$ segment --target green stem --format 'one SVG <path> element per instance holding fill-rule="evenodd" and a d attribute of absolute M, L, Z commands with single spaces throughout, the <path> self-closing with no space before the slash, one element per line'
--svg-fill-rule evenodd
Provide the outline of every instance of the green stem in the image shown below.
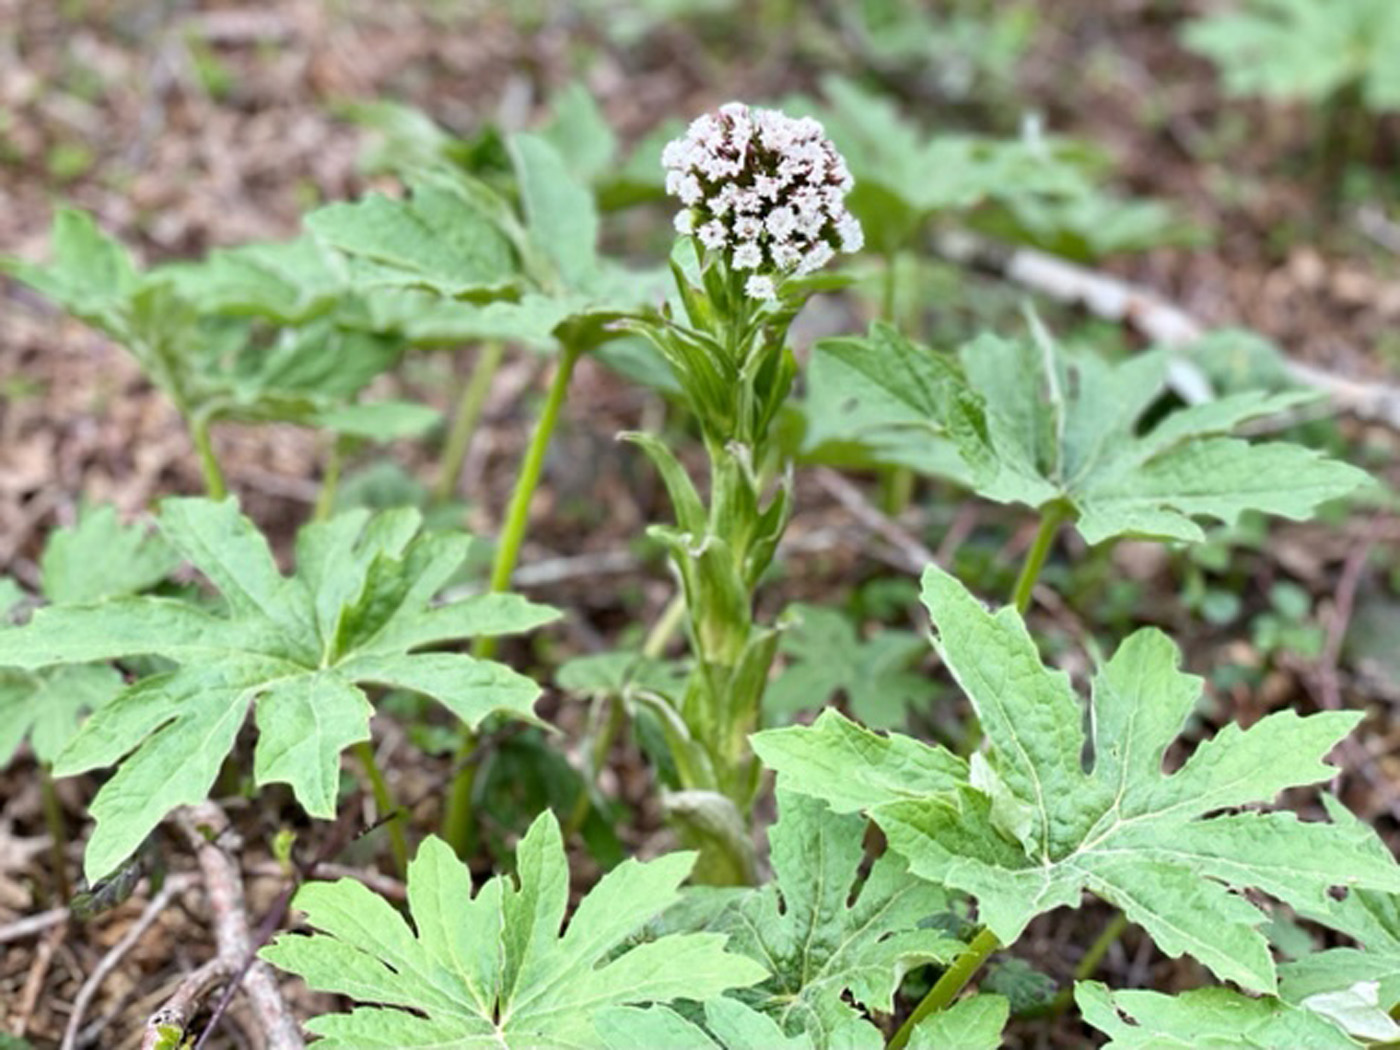
<path fill-rule="evenodd" d="M 446 502 L 454 494 L 471 441 L 481 417 L 493 380 L 504 357 L 504 343 L 498 340 L 491 340 L 482 344 L 468 381 L 463 386 L 444 448 L 440 471 L 433 493 L 435 502 Z"/>
<path fill-rule="evenodd" d="M 1059 991 L 1050 1004 L 1047 1012 L 1052 1016 L 1059 1016 L 1069 1008 L 1073 1001 L 1074 985 L 1091 977 L 1098 968 L 1110 948 L 1121 936 L 1129 924 L 1125 913 L 1117 912 L 1114 917 L 1103 929 L 1085 953 L 1076 967 L 1071 985 Z"/>
<path fill-rule="evenodd" d="M 47 764 L 40 767 L 41 802 L 46 828 L 52 840 L 51 858 L 59 904 L 66 905 L 72 896 L 67 872 L 66 849 L 68 841 L 67 829 L 60 801 L 56 792 L 51 772 Z"/>
<path fill-rule="evenodd" d="M 1024 614 L 1029 607 L 1035 586 L 1061 524 L 1065 519 L 1065 510 L 1059 503 L 1049 505 L 1043 512 L 1037 532 L 1024 561 L 1013 592 L 1012 602 L 1019 613 Z"/>
<path fill-rule="evenodd" d="M 188 418 L 191 436 L 199 457 L 206 493 L 211 499 L 222 500 L 228 494 L 224 475 L 213 449 L 209 420 L 203 415 L 197 414 Z"/>
<path fill-rule="evenodd" d="M 908 1042 L 916 1026 L 931 1014 L 948 1008 L 992 953 L 1002 947 L 998 937 L 985 927 L 943 973 L 937 982 L 887 1044 L 887 1050 L 901 1050 Z"/>
<path fill-rule="evenodd" d="M 582 352 L 582 345 L 565 344 L 543 408 L 521 464 L 494 557 L 489 589 L 494 594 L 508 589 L 527 527 L 530 505 L 541 475 L 546 454 L 563 405 L 573 369 Z M 458 771 L 453 781 L 443 819 L 443 836 L 460 856 L 467 856 L 473 836 L 472 798 L 477 768 L 476 763 L 469 763 Z M 493 635 L 476 638 L 471 654 L 479 659 L 490 659 L 495 655 L 497 640 Z M 458 762 L 472 755 L 477 743 L 475 733 L 463 732 L 457 755 Z"/>
<path fill-rule="evenodd" d="M 369 782 L 377 813 L 377 819 L 386 822 L 391 848 L 399 878 L 405 878 L 408 865 L 408 850 L 400 813 L 376 760 L 371 741 L 360 741 L 353 746 L 354 752 Z"/>
<path fill-rule="evenodd" d="M 334 434 L 328 453 L 321 486 L 315 505 L 312 520 L 318 522 L 328 520 L 334 508 L 344 458 L 344 436 Z"/>

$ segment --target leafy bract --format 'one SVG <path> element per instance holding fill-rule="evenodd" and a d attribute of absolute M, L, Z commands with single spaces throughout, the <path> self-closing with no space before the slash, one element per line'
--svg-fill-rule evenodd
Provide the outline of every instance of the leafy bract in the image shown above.
<path fill-rule="evenodd" d="M 629 859 L 607 874 L 581 902 L 561 934 L 569 893 L 568 870 L 558 823 L 548 811 L 534 822 L 517 850 L 518 885 L 504 875 L 491 879 L 473 896 L 471 874 L 443 841 L 426 839 L 408 872 L 408 902 L 416 934 L 391 905 L 355 880 L 310 884 L 299 891 L 293 903 L 319 933 L 308 936 L 284 934 L 261 954 L 273 964 L 302 976 L 313 988 L 342 994 L 367 1004 L 347 1014 L 325 1015 L 308 1022 L 326 1050 L 411 1047 L 498 1048 L 577 1047 L 598 1045 L 593 1020 L 609 1008 L 683 998 L 703 1001 L 764 978 L 762 965 L 725 951 L 723 937 L 714 933 L 674 934 L 621 951 L 628 937 L 674 901 L 694 859 L 693 854 L 672 854 L 644 863 Z"/>
<path fill-rule="evenodd" d="M 814 798 L 785 791 L 779 795 L 780 819 L 768 832 L 774 878 L 767 886 L 724 897 L 726 905 L 705 924 L 706 928 L 730 934 L 730 947 L 762 962 L 773 976 L 738 995 L 776 1020 L 788 1036 L 806 1032 L 817 1046 L 883 1046 L 881 1034 L 850 1002 L 872 1012 L 891 1012 L 895 991 L 908 968 L 930 962 L 946 962 L 964 946 L 927 922 L 950 908 L 943 890 L 908 874 L 903 858 L 888 852 L 878 859 L 863 882 L 857 878 L 864 856 L 864 817 L 835 813 Z"/>
<path fill-rule="evenodd" d="M 855 716 L 864 724 L 878 729 L 905 725 L 910 710 L 925 705 L 936 689 L 928 677 L 907 670 L 913 659 L 926 653 L 926 642 L 914 632 L 885 627 L 867 640 L 861 640 L 850 620 L 840 610 L 801 604 L 788 611 L 797 619 L 783 633 L 778 648 L 790 661 L 764 693 L 764 707 L 768 716 L 787 721 L 794 712 L 824 707 L 837 693 L 844 693 Z"/>
<path fill-rule="evenodd" d="M 1378 111 L 1400 107 L 1400 70 L 1393 59 L 1400 46 L 1400 8 L 1389 0 L 1328 0 L 1327 4 L 1306 0 L 1248 0 L 1242 5 L 1188 22 L 1183 33 L 1184 44 L 1215 62 L 1221 69 L 1226 90 L 1231 94 L 1320 103 L 1347 87 L 1356 85 L 1368 107 Z"/>
<path fill-rule="evenodd" d="M 1236 890 L 1258 889 L 1303 910 L 1323 908 L 1333 885 L 1393 891 L 1400 882 L 1400 867 L 1338 824 L 1302 822 L 1289 812 L 1221 812 L 1271 800 L 1286 788 L 1327 780 L 1335 770 L 1321 760 L 1360 717 L 1356 712 L 1326 712 L 1302 718 L 1290 710 L 1267 716 L 1246 731 L 1230 725 L 1199 746 L 1177 772 L 1163 774 L 1163 756 L 1193 711 L 1200 693 L 1200 681 L 1179 671 L 1175 646 L 1156 629 L 1131 635 L 1096 676 L 1087 715 L 1064 675 L 1046 670 L 1024 625 L 1013 608 L 990 613 L 952 577 L 932 566 L 924 575 L 924 599 L 936 626 L 938 651 L 976 710 L 989 748 L 972 762 L 969 783 L 916 798 L 890 784 L 881 802 L 872 778 L 865 776 L 862 803 L 915 873 L 977 896 L 980 918 L 1004 944 L 1015 940 L 1034 916 L 1059 906 L 1076 906 L 1086 889 L 1119 907 L 1173 957 L 1187 952 L 1220 976 L 1252 990 L 1274 991 L 1275 965 L 1260 931 L 1265 915 Z M 823 734 L 791 729 L 760 734 L 755 749 L 783 778 L 846 809 L 853 800 L 848 784 L 825 786 L 811 771 L 831 749 Z M 881 751 L 867 747 L 867 764 L 878 766 Z"/>
<path fill-rule="evenodd" d="M 1125 535 L 1199 542 L 1205 535 L 1196 518 L 1209 518 L 1233 525 L 1244 511 L 1259 511 L 1299 520 L 1312 514 L 1320 503 L 1350 494 L 1371 480 L 1364 471 L 1301 446 L 1283 441 L 1249 441 L 1228 435 L 1243 424 L 1284 411 L 1310 396 L 1302 393 L 1242 392 L 1174 411 L 1144 430 L 1142 418 L 1164 393 L 1169 359 L 1166 350 L 1144 353 L 1117 365 L 1089 354 L 1069 354 L 1036 326 L 1039 344 L 982 336 L 960 353 L 970 394 L 981 404 L 981 416 L 970 411 L 943 425 L 954 440 L 939 450 L 938 417 L 928 406 L 911 404 L 908 381 L 885 366 L 862 365 L 849 340 L 823 341 L 814 353 L 812 401 L 821 404 L 839 403 L 843 377 L 859 369 L 866 381 L 852 389 L 846 434 L 921 430 L 926 450 L 911 457 L 907 440 L 896 448 L 898 460 L 967 483 L 986 499 L 1067 513 L 1090 544 Z M 951 470 L 939 464 L 951 455 L 961 461 Z M 946 401 L 945 412 L 966 403 L 966 398 Z M 959 417 L 970 423 L 953 427 Z"/>
<path fill-rule="evenodd" d="M 1174 996 L 1148 990 L 1111 991 L 1098 982 L 1079 982 L 1074 997 L 1086 1022 L 1111 1037 L 1106 1046 L 1118 1050 L 1197 1050 L 1205 1046 L 1217 1050 L 1256 1050 L 1275 1047 L 1304 1047 L 1315 1050 L 1350 1050 L 1358 1045 L 1322 1017 L 1270 997 L 1251 998 L 1225 988 L 1203 988 Z"/>
<path fill-rule="evenodd" d="M 64 776 L 121 763 L 91 804 L 97 824 L 84 860 L 92 880 L 111 871 L 174 806 L 204 799 L 254 702 L 259 733 L 253 772 L 258 783 L 287 782 L 308 814 L 326 818 L 334 816 L 341 749 L 368 738 L 371 707 L 361 685 L 371 683 L 411 690 L 433 697 L 472 727 L 493 711 L 529 719 L 538 686 L 502 665 L 453 652 L 419 652 L 427 646 L 469 637 L 530 629 L 555 617 L 554 611 L 511 595 L 479 595 L 439 607 L 429 604 L 467 554 L 468 536 L 420 534 L 418 511 L 354 512 L 302 529 L 297 542 L 298 573 L 288 578 L 278 571 L 266 542 L 231 500 L 171 499 L 162 504 L 158 520 L 164 539 L 218 588 L 224 607 L 216 613 L 167 597 L 130 597 L 40 609 L 26 626 L 0 632 L 0 665 L 31 669 L 145 655 L 163 657 L 177 666 L 137 681 L 89 719 L 56 762 L 55 773 Z"/>

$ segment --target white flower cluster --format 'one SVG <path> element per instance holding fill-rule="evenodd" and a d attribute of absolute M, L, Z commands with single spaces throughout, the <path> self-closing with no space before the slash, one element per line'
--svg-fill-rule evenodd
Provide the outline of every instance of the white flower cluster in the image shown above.
<path fill-rule="evenodd" d="M 662 155 L 668 193 L 678 197 L 685 206 L 675 219 L 677 232 L 694 235 L 707 250 L 726 252 L 734 270 L 751 271 L 744 290 L 750 298 L 775 299 L 777 276 L 809 274 L 827 263 L 837 251 L 858 252 L 865 242 L 860 224 L 847 210 L 843 199 L 854 183 L 845 162 L 814 118 L 793 119 L 778 111 L 730 103 L 693 121 L 684 137 L 669 142 Z"/>

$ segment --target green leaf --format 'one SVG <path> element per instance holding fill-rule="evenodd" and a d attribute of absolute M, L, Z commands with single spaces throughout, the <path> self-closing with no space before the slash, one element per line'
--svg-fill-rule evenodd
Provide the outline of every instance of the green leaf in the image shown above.
<path fill-rule="evenodd" d="M 218 249 L 199 261 L 170 264 L 151 270 L 151 277 L 170 280 L 178 294 L 199 306 L 203 312 L 235 316 L 258 316 L 282 324 L 298 324 L 331 310 L 346 293 L 347 279 L 342 262 L 311 236 L 285 242 L 248 244 L 229 249 Z"/>
<path fill-rule="evenodd" d="M 416 402 L 400 401 L 378 401 L 353 404 L 330 409 L 317 414 L 316 421 L 318 425 L 341 434 L 377 441 L 384 441 L 407 437 L 421 437 L 442 421 L 442 414 L 436 410 Z"/>
<path fill-rule="evenodd" d="M 935 1013 L 916 1026 L 908 1043 L 909 1050 L 944 1050 L 951 1047 L 960 1050 L 998 1050 L 1002 1045 L 1002 1031 L 1008 1020 L 1010 1012 L 1008 1000 L 998 995 L 982 993 L 958 1001 L 946 1009 Z"/>
<path fill-rule="evenodd" d="M 1019 503 L 1042 510 L 1054 502 L 1070 507 L 1083 538 L 1093 545 L 1121 535 L 1199 541 L 1205 536 L 1195 519 L 1208 517 L 1232 526 L 1244 511 L 1254 510 L 1296 520 L 1310 517 L 1321 503 L 1348 495 L 1372 481 L 1364 471 L 1304 447 L 1281 441 L 1250 442 L 1226 436 L 1242 424 L 1278 413 L 1308 398 L 1308 394 L 1247 392 L 1179 409 L 1143 432 L 1141 418 L 1164 392 L 1168 357 L 1165 351 L 1145 353 L 1115 365 L 1091 355 L 1069 355 L 1053 343 L 1036 324 L 1041 346 L 984 336 L 963 349 L 962 360 L 971 388 L 986 404 L 987 442 L 974 465 L 978 494 L 999 503 Z"/>
<path fill-rule="evenodd" d="M 109 667 L 97 665 L 77 665 L 33 672 L 14 671 L 0 668 L 0 770 L 8 765 L 23 740 L 28 736 L 36 758 L 43 763 L 52 764 L 76 733 L 83 713 L 100 708 L 113 699 L 123 687 L 122 676 Z"/>
<path fill-rule="evenodd" d="M 376 1005 L 318 1017 L 307 1023 L 325 1048 L 520 1047 L 597 1045 L 592 1021 L 609 1008 L 683 998 L 703 1001 L 762 979 L 766 971 L 758 964 L 725 951 L 723 937 L 712 933 L 676 934 L 623 950 L 628 937 L 675 900 L 694 856 L 674 853 L 646 863 L 629 859 L 607 874 L 579 904 L 566 930 L 560 932 L 569 899 L 568 870 L 558 823 L 548 812 L 536 820 L 517 849 L 518 885 L 504 876 L 493 877 L 473 896 L 471 875 L 446 844 L 433 837 L 423 843 L 408 872 L 409 909 L 416 933 L 390 904 L 354 880 L 309 884 L 293 900 L 319 934 L 283 934 L 260 954 L 275 965 L 302 976 L 311 987 Z"/>
<path fill-rule="evenodd" d="M 1331 0 L 1324 5 L 1305 0 L 1250 0 L 1245 4 L 1187 22 L 1182 34 L 1184 45 L 1215 62 L 1220 68 L 1227 92 L 1239 96 L 1262 96 L 1278 100 L 1323 103 L 1347 86 L 1358 85 L 1369 108 L 1379 111 L 1400 107 L 1400 75 L 1395 72 L 1393 57 L 1400 42 L 1400 9 L 1382 0 Z"/>
<path fill-rule="evenodd" d="M 597 246 L 599 223 L 592 192 L 572 175 L 559 152 L 546 140 L 538 136 L 522 133 L 511 136 L 509 146 L 518 181 L 530 238 L 537 250 L 552 262 L 563 287 L 582 290 L 588 287 L 598 271 Z"/>
<path fill-rule="evenodd" d="M 1225 988 L 1203 988 L 1173 996 L 1146 990 L 1111 991 L 1097 982 L 1079 982 L 1074 996 L 1086 1022 L 1111 1037 L 1106 1046 L 1118 1050 L 1198 1050 L 1203 1047 L 1221 1050 L 1255 1050 L 1266 1047 L 1305 1047 L 1311 1050 L 1350 1050 L 1358 1045 L 1323 1018 L 1270 997 L 1251 998 Z"/>
<path fill-rule="evenodd" d="M 1084 712 L 1064 673 L 1046 671 L 1015 609 L 990 613 L 952 577 L 932 566 L 924 575 L 924 599 L 935 623 L 938 651 L 977 711 L 989 749 L 972 763 L 971 786 L 917 800 L 894 801 L 875 806 L 871 814 L 916 873 L 977 896 L 981 920 L 1006 944 L 1015 941 L 1034 916 L 1058 906 L 1077 906 L 1084 889 L 1118 906 L 1170 956 L 1190 954 L 1220 976 L 1252 990 L 1274 991 L 1275 967 L 1260 929 L 1266 916 L 1234 890 L 1258 889 L 1301 909 L 1324 907 L 1333 885 L 1393 891 L 1400 887 L 1400 868 L 1339 824 L 1301 822 L 1290 812 L 1220 812 L 1274 799 L 1284 789 L 1329 779 L 1335 769 L 1321 761 L 1360 717 L 1356 712 L 1326 712 L 1302 718 L 1290 710 L 1266 716 L 1246 731 L 1229 725 L 1197 748 L 1177 772 L 1162 773 L 1163 756 L 1196 706 L 1201 681 L 1179 671 L 1176 647 L 1158 630 L 1142 630 L 1130 637 L 1094 678 L 1086 739 Z"/>
<path fill-rule="evenodd" d="M 648 1047 L 696 1050 L 816 1050 L 817 1044 L 805 1033 L 786 1035 L 772 1018 L 732 998 L 720 997 L 704 1003 L 704 1026 L 689 1020 L 670 1008 L 662 1006 L 643 1008 L 624 1006 L 602 1011 L 594 1023 L 608 1050 L 634 1050 L 638 1047 Z"/>
<path fill-rule="evenodd" d="M 372 194 L 352 204 L 332 204 L 306 215 L 304 224 L 325 244 L 345 254 L 352 261 L 352 280 L 357 287 L 390 286 L 428 289 L 450 298 L 502 290 L 512 283 L 515 266 L 509 242 L 494 222 L 460 195 L 444 188 L 422 185 L 405 201 Z"/>
<path fill-rule="evenodd" d="M 864 724 L 881 730 L 905 725 L 909 710 L 926 705 L 936 690 L 929 678 L 906 670 L 913 660 L 927 653 L 926 642 L 914 632 L 885 628 L 866 641 L 859 638 L 851 621 L 838 610 L 810 605 L 796 605 L 789 610 L 796 622 L 785 629 L 778 647 L 790 660 L 764 693 L 764 711 L 786 722 L 794 712 L 823 707 L 838 693 L 844 693 L 855 716 Z"/>
<path fill-rule="evenodd" d="M 707 923 L 707 928 L 730 934 L 730 947 L 760 961 L 772 971 L 772 977 L 739 997 L 776 1019 L 789 1036 L 805 1032 L 817 1046 L 882 1046 L 881 1035 L 850 1002 L 871 1011 L 891 1013 L 894 994 L 908 969 L 929 962 L 946 962 L 964 946 L 925 922 L 949 908 L 945 892 L 908 874 L 903 860 L 889 851 L 877 860 L 863 881 L 857 876 L 864 857 L 864 817 L 833 812 L 816 799 L 783 791 L 779 796 L 780 819 L 769 831 L 774 881 L 739 895 Z"/>
<path fill-rule="evenodd" d="M 53 261 L 47 265 L 35 265 L 13 257 L 0 256 L 0 272 L 7 273 L 37 290 L 84 320 L 104 329 L 110 325 L 122 306 L 137 289 L 139 279 L 135 266 L 123 245 L 100 230 L 90 214 L 73 208 L 59 208 L 55 214 L 51 239 Z"/>
<path fill-rule="evenodd" d="M 54 604 L 73 604 L 140 593 L 163 581 L 178 564 L 178 556 L 162 538 L 137 525 L 125 526 L 119 522 L 113 505 L 83 508 L 75 525 L 57 530 L 48 537 L 40 562 L 43 595 Z"/>
<path fill-rule="evenodd" d="M 413 649 L 481 634 L 527 629 L 553 617 L 552 611 L 508 595 L 479 596 L 440 606 L 429 604 L 463 559 L 470 540 L 463 536 L 419 534 L 419 513 L 405 508 L 372 517 L 357 511 L 303 529 L 298 538 L 298 572 L 290 578 L 279 573 L 265 540 L 230 500 L 174 499 L 163 502 L 158 519 L 164 538 L 218 589 L 225 608 L 214 614 L 168 598 L 132 597 L 40 609 L 25 627 L 0 632 L 0 664 L 25 668 L 160 655 L 178 666 L 134 683 L 91 717 L 55 763 L 60 776 L 120 763 L 91 804 L 97 827 L 89 841 L 85 865 L 90 880 L 110 872 L 172 808 L 204 799 L 252 704 L 260 730 L 253 769 L 257 783 L 286 782 L 311 816 L 332 818 L 341 749 L 369 737 L 370 705 L 362 687 L 366 682 L 396 685 L 432 696 L 474 727 L 489 712 L 529 719 L 539 688 L 503 666 L 454 653 L 415 653 Z"/>
<path fill-rule="evenodd" d="M 548 143 L 565 163 L 568 170 L 587 183 L 594 183 L 609 175 L 617 159 L 618 145 L 616 136 L 596 101 L 583 84 L 573 81 L 551 99 L 551 117 L 538 136 Z"/>
<path fill-rule="evenodd" d="M 767 767 L 778 773 L 783 788 L 820 798 L 838 812 L 849 813 L 899 799 L 916 799 L 953 790 L 968 779 L 967 763 L 944 749 L 931 747 L 899 733 L 883 736 L 858 725 L 831 709 L 826 709 L 810 727 L 793 727 L 759 732 L 750 738 L 755 752 Z"/>
<path fill-rule="evenodd" d="M 982 407 L 955 365 L 926 347 L 913 343 L 887 323 L 876 322 L 866 336 L 823 339 L 815 345 L 807 376 L 808 396 L 804 407 L 808 425 L 803 448 L 818 459 L 840 442 L 857 441 L 869 447 L 878 460 L 973 484 L 978 456 L 986 442 Z"/>

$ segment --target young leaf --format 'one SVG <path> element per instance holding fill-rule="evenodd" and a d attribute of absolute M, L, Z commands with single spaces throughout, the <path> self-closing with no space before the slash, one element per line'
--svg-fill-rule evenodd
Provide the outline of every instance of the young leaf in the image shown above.
<path fill-rule="evenodd" d="M 675 900 L 694 859 L 692 854 L 671 854 L 645 864 L 631 859 L 609 872 L 580 903 L 566 929 L 560 933 L 570 894 L 567 864 L 558 823 L 548 811 L 535 821 L 517 849 L 518 883 L 498 875 L 473 896 L 471 874 L 443 841 L 426 839 L 408 872 L 409 907 L 416 934 L 391 905 L 354 880 L 310 884 L 299 891 L 294 902 L 318 934 L 284 934 L 260 954 L 273 964 L 302 976 L 311 987 L 370 1003 L 347 1014 L 322 1015 L 308 1024 L 326 1050 L 425 1047 L 529 1048 L 597 1045 L 593 1021 L 607 1009 L 637 1003 L 663 1003 L 679 998 L 703 1001 L 762 979 L 767 972 L 757 962 L 726 952 L 723 937 L 712 933 L 675 934 L 621 951 L 628 937 Z"/>
<path fill-rule="evenodd" d="M 835 813 L 809 796 L 784 792 L 779 795 L 780 819 L 769 831 L 774 881 L 768 885 L 736 896 L 706 927 L 731 934 L 731 948 L 763 962 L 773 973 L 769 979 L 739 996 L 775 1019 L 788 1035 L 806 1032 L 817 1046 L 882 1046 L 878 1031 L 850 1005 L 851 1001 L 870 1011 L 891 1012 L 895 991 L 908 968 L 927 962 L 946 962 L 962 948 L 961 943 L 924 924 L 931 916 L 949 910 L 945 892 L 908 874 L 903 859 L 887 851 L 855 890 L 864 854 L 864 818 Z"/>
<path fill-rule="evenodd" d="M 290 578 L 279 574 L 266 542 L 231 500 L 171 499 L 162 504 L 158 521 L 165 539 L 219 589 L 225 607 L 218 615 L 166 597 L 131 597 L 40 609 L 25 627 L 0 632 L 0 664 L 28 669 L 154 654 L 178 666 L 134 683 L 86 722 L 55 765 L 59 776 L 120 763 L 120 769 L 100 789 L 91 807 L 98 826 L 88 844 L 84 865 L 90 880 L 105 874 L 125 858 L 172 807 L 203 800 L 253 703 L 260 732 L 253 769 L 257 783 L 286 782 L 311 816 L 334 816 L 341 749 L 369 737 L 370 705 L 361 686 L 372 682 L 433 696 L 471 727 L 493 711 L 528 719 L 539 687 L 502 665 L 451 652 L 418 652 L 426 646 L 483 634 L 526 630 L 554 618 L 554 611 L 510 595 L 482 595 L 434 608 L 429 602 L 461 562 L 471 541 L 462 535 L 418 535 L 419 515 L 408 509 L 370 516 L 356 511 L 304 529 L 298 538 L 298 572 Z"/>
<path fill-rule="evenodd" d="M 0 770 L 8 765 L 23 740 L 28 737 L 35 756 L 41 763 L 52 764 L 76 733 L 83 713 L 104 707 L 123 687 L 122 676 L 110 667 L 89 664 L 62 667 L 31 672 L 0 668 Z"/>
<path fill-rule="evenodd" d="M 1353 1050 L 1358 1045 L 1322 1017 L 1271 998 L 1251 998 L 1225 988 L 1202 988 L 1173 996 L 1143 989 L 1113 992 L 1098 982 L 1079 982 L 1074 995 L 1085 1021 L 1111 1037 L 1106 1046 L 1115 1050 L 1193 1050 L 1205 1046 L 1222 1050 L 1254 1050 L 1261 1047 L 1304 1047 L 1315 1050 Z"/>
<path fill-rule="evenodd" d="M 906 670 L 914 658 L 926 654 L 926 642 L 915 633 L 886 627 L 867 641 L 860 639 L 852 622 L 838 610 L 801 604 L 791 609 L 798 621 L 783 632 L 779 647 L 790 661 L 764 693 L 764 706 L 767 713 L 786 721 L 797 711 L 823 707 L 838 693 L 845 693 L 852 711 L 862 723 L 880 730 L 905 725 L 909 710 L 926 705 L 936 690 L 930 678 Z"/>

